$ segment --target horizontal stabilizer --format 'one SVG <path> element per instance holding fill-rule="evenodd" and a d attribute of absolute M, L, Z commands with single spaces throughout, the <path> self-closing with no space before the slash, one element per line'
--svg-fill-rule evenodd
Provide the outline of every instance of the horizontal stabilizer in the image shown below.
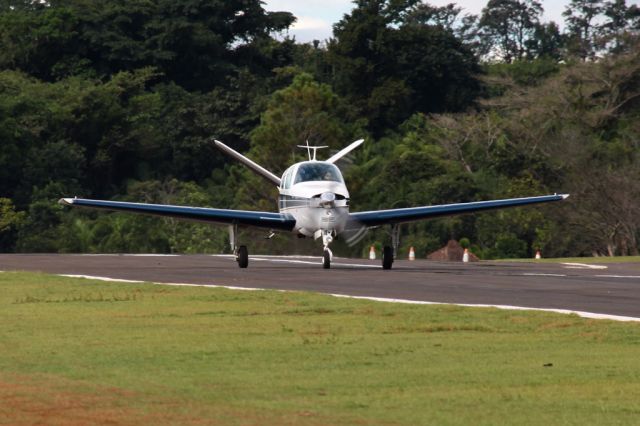
<path fill-rule="evenodd" d="M 259 175 L 267 179 L 276 185 L 280 187 L 281 179 L 277 176 L 248 158 L 221 142 L 217 140 L 213 140 L 216 146 L 227 154 L 245 165 L 253 171 Z"/>

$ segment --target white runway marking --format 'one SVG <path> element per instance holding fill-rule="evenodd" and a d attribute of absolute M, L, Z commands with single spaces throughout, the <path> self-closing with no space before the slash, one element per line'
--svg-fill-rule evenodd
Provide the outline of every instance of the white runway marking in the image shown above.
<path fill-rule="evenodd" d="M 358 296 L 354 296 L 335 294 L 331 296 L 386 302 L 401 303 L 427 305 L 453 305 L 467 307 L 474 307 L 493 308 L 509 310 L 517 310 L 538 311 L 565 314 L 575 314 L 581 317 L 593 319 L 606 319 L 618 321 L 635 321 L 640 322 L 640 318 L 615 315 L 593 313 L 581 311 L 577 311 L 562 309 L 538 308 L 503 305 L 481 304 L 471 304 L 449 303 L 437 302 L 421 301 L 398 299 L 391 299 L 374 297 Z"/>
<path fill-rule="evenodd" d="M 597 265 L 578 263 L 560 263 L 567 266 L 564 266 L 568 269 L 607 269 L 608 267 L 604 265 Z"/>
<path fill-rule="evenodd" d="M 521 275 L 526 276 L 539 276 L 558 277 L 565 277 L 568 275 L 564 274 L 545 273 L 524 273 Z"/>
<path fill-rule="evenodd" d="M 271 258 L 271 259 L 260 257 L 250 257 L 250 260 L 261 261 L 277 262 L 284 263 L 305 264 L 320 265 L 322 264 L 322 259 L 315 257 L 316 261 L 307 261 L 301 260 L 287 259 Z M 342 263 L 332 262 L 331 265 L 332 268 L 336 266 L 341 267 L 348 267 L 371 268 L 379 269 L 382 267 L 377 265 L 362 264 Z"/>
<path fill-rule="evenodd" d="M 299 259 L 322 259 L 318 256 L 295 255 L 257 255 L 258 257 L 263 258 L 278 258 Z M 212 257 L 235 258 L 235 255 L 231 254 L 213 254 Z M 254 259 L 254 257 L 250 256 L 249 259 Z"/>
<path fill-rule="evenodd" d="M 256 291 L 262 291 L 267 289 L 243 287 L 229 286 L 210 284 L 177 283 L 164 283 L 147 281 L 133 280 L 122 279 L 98 276 L 84 275 L 58 274 L 58 276 L 86 279 L 110 282 L 135 283 L 136 284 L 148 283 L 158 285 L 178 286 L 197 287 L 201 287 L 222 288 L 235 290 Z"/>
<path fill-rule="evenodd" d="M 138 257 L 178 257 L 182 255 L 177 254 L 123 254 L 123 256 Z"/>
<path fill-rule="evenodd" d="M 80 278 L 97 280 L 104 281 L 118 282 L 133 283 L 142 283 L 143 281 L 120 279 L 104 277 L 96 276 L 83 275 L 61 274 L 57 274 L 60 276 L 74 278 Z"/>
<path fill-rule="evenodd" d="M 119 253 L 121 254 L 115 253 L 104 253 L 102 254 L 79 254 L 79 256 L 93 257 L 108 256 L 113 256 L 136 257 L 177 257 L 182 255 L 176 254 L 152 254 L 154 253 L 147 254 L 143 254 Z"/>
<path fill-rule="evenodd" d="M 610 278 L 614 278 L 633 279 L 640 279 L 640 276 L 636 276 L 618 275 L 594 275 L 597 277 Z"/>
<path fill-rule="evenodd" d="M 584 318 L 597 319 L 604 319 L 629 322 L 629 321 L 640 322 L 640 318 L 615 315 L 594 313 L 561 309 L 556 309 L 525 307 L 506 305 L 476 304 L 468 304 L 437 302 L 387 298 L 360 296 L 355 296 L 339 294 L 327 294 L 334 297 L 358 299 L 389 303 L 398 303 L 422 305 L 453 305 L 467 307 L 493 308 L 511 310 L 539 311 L 563 314 L 574 314 Z M 210 284 L 174 283 L 149 282 L 150 284 L 159 285 L 195 287 L 223 288 L 226 289 L 248 291 L 264 291 L 269 289 L 257 288 L 252 288 Z M 106 281 L 133 283 L 145 283 L 143 281 L 120 279 L 99 276 L 58 274 L 59 276 Z M 274 290 L 277 291 L 286 292 L 289 290 Z"/>

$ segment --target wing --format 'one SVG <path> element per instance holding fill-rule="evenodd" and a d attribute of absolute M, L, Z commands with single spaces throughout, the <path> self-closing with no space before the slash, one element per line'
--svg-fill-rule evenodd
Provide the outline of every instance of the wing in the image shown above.
<path fill-rule="evenodd" d="M 280 230 L 291 231 L 295 225 L 296 221 L 293 216 L 279 213 L 220 209 L 139 203 L 69 198 L 61 198 L 58 203 L 66 205 L 99 209 L 137 213 L 196 221 L 220 224 L 234 224 Z"/>
<path fill-rule="evenodd" d="M 527 205 L 532 204 L 559 201 L 568 198 L 568 194 L 553 195 L 486 201 L 421 207 L 361 212 L 350 214 L 350 219 L 367 227 L 380 225 L 410 222 L 425 219 L 488 210 Z"/>

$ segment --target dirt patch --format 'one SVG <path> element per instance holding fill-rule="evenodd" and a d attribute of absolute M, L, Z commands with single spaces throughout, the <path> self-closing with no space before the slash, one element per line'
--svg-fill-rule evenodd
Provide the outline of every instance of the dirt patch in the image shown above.
<path fill-rule="evenodd" d="M 309 412 L 265 412 L 250 408 L 245 410 L 237 407 L 213 405 L 202 402 L 164 398 L 153 395 L 140 394 L 120 388 L 100 386 L 81 381 L 76 381 L 49 375 L 24 375 L 0 374 L 0 425 L 23 426 L 49 426 L 124 425 L 175 425 L 200 426 L 235 424 L 250 425 L 290 425 L 297 424 L 318 425 L 343 423 L 352 425 L 353 421 L 337 421 Z"/>
<path fill-rule="evenodd" d="M 220 424 L 214 420 L 190 417 L 181 414 L 176 402 L 151 400 L 147 397 L 142 396 L 130 391 L 109 387 L 100 387 L 79 381 L 74 381 L 58 377 L 46 376 L 2 375 L 0 379 L 0 425 L 63 425 L 67 426 L 84 425 L 120 425 L 165 424 L 207 425 Z"/>

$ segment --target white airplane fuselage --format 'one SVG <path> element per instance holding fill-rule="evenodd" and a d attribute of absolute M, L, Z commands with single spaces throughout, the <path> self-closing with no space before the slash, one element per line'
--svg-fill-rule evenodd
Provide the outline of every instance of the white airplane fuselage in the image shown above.
<path fill-rule="evenodd" d="M 312 160 L 294 164 L 284 172 L 279 189 L 279 211 L 284 214 L 288 214 L 294 217 L 296 221 L 294 232 L 308 237 L 312 236 L 316 239 L 322 237 L 325 245 L 331 242 L 334 236 L 342 232 L 345 228 L 349 214 L 349 193 L 339 170 L 334 164 L 328 162 Z"/>

